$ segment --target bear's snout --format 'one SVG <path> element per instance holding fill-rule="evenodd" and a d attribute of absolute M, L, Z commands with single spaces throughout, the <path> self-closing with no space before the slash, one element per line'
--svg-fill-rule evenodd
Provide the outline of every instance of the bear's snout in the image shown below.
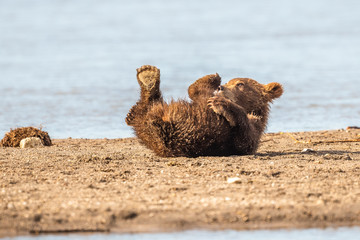
<path fill-rule="evenodd" d="M 214 95 L 217 95 L 225 93 L 223 92 L 225 89 L 225 87 L 221 85 L 214 91 Z"/>

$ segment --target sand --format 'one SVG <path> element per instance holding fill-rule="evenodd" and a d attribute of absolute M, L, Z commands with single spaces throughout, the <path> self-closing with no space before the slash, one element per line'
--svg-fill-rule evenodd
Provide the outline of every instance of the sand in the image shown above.
<path fill-rule="evenodd" d="M 187 229 L 254 229 L 328 227 L 360 225 L 360 141 L 338 141 L 360 138 L 360 129 L 325 131 L 290 133 L 270 133 L 263 136 L 261 145 L 256 155 L 223 157 L 176 158 L 160 158 L 144 147 L 135 138 L 119 139 L 54 139 L 52 147 L 42 147 L 31 149 L 10 148 L 0 147 L 0 236 L 9 236 L 48 233 L 81 232 L 134 232 L 175 231 Z M 238 177 L 237 183 L 228 183 L 227 178 Z"/>

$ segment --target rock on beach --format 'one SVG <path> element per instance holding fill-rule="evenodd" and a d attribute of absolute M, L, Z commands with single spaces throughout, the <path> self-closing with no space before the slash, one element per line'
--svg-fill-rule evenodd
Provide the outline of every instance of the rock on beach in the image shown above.
<path fill-rule="evenodd" d="M 33 148 L 43 146 L 43 145 L 40 138 L 34 137 L 27 137 L 29 138 L 25 138 L 20 141 L 20 148 Z"/>

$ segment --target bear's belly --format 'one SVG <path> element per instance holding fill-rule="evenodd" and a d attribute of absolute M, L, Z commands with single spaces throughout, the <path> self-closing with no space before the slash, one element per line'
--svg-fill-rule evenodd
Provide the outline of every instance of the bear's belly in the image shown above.
<path fill-rule="evenodd" d="M 202 156 L 223 155 L 221 156 L 235 154 L 234 147 L 233 134 L 232 129 L 225 118 L 216 114 L 206 106 L 202 105 L 187 105 L 189 106 L 171 108 L 171 105 L 168 110 L 164 115 L 163 135 L 162 144 L 169 156 L 182 156 L 193 157 Z"/>

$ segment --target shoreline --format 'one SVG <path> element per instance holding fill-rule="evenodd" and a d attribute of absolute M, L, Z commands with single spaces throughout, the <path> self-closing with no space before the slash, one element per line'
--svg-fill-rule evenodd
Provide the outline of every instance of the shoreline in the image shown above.
<path fill-rule="evenodd" d="M 114 233 L 161 232 L 199 229 L 210 230 L 235 229 L 233 230 L 360 226 L 360 188 L 358 180 L 360 176 L 360 141 L 360 129 L 281 133 L 267 133 L 263 137 L 256 155 L 222 157 L 174 158 L 159 158 L 139 143 L 136 138 L 111 139 L 53 139 L 53 146 L 29 149 L 11 148 L 0 148 L 0 237 L 48 233 L 94 233 L 99 232 Z M 228 183 L 227 178 L 238 177 L 238 183 Z"/>

